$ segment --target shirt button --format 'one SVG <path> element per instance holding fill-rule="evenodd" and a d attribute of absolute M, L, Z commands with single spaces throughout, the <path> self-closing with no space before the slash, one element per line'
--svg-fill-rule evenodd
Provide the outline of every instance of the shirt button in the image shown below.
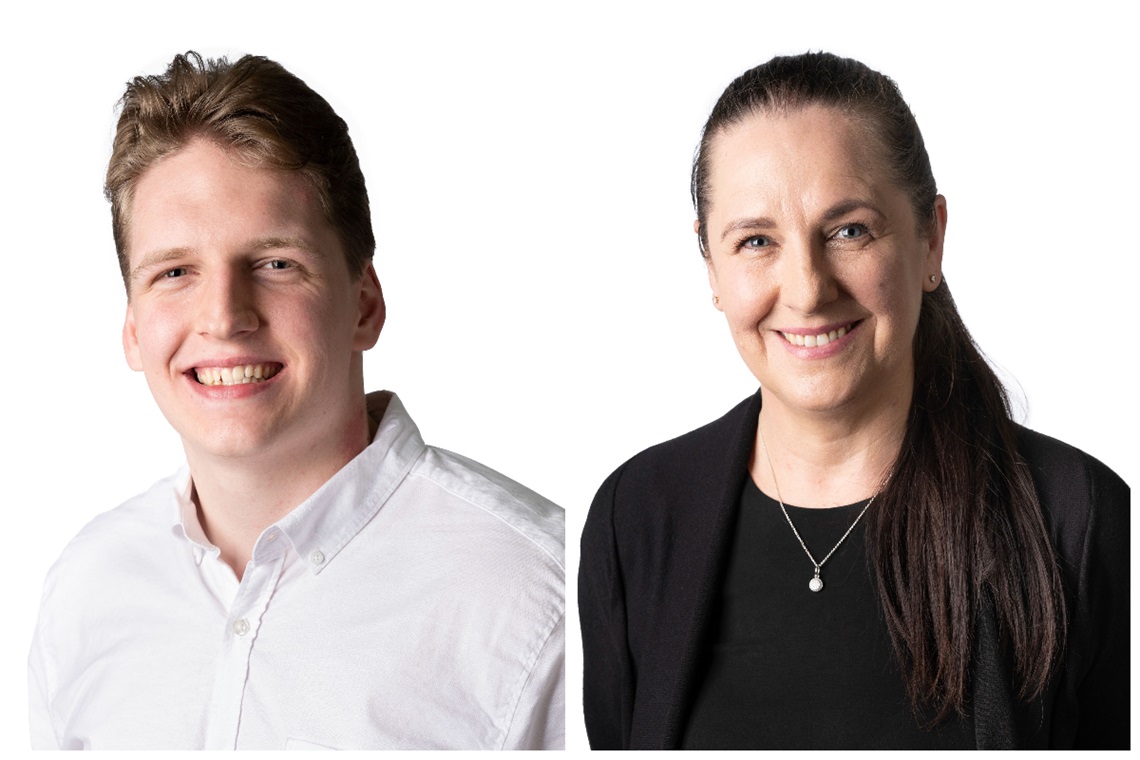
<path fill-rule="evenodd" d="M 325 557 L 323 553 L 319 550 L 315 550 L 309 555 L 310 562 L 314 565 L 320 565 L 324 563 Z"/>
<path fill-rule="evenodd" d="M 249 631 L 250 626 L 246 619 L 237 619 L 232 625 L 232 631 L 238 636 L 245 636 Z"/>

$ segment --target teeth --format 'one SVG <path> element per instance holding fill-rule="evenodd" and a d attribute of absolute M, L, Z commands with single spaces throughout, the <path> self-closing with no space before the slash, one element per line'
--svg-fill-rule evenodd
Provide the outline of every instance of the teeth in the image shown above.
<path fill-rule="evenodd" d="M 222 385 L 228 386 L 237 384 L 260 383 L 274 376 L 280 370 L 280 365 L 273 363 L 268 364 L 244 365 L 228 367 L 195 368 L 196 377 L 199 383 L 209 386 Z"/>
<path fill-rule="evenodd" d="M 789 333 L 785 332 L 781 333 L 787 341 L 799 346 L 810 347 L 817 347 L 826 345 L 830 342 L 842 337 L 849 332 L 849 325 L 828 332 L 815 335 L 806 335 Z"/>

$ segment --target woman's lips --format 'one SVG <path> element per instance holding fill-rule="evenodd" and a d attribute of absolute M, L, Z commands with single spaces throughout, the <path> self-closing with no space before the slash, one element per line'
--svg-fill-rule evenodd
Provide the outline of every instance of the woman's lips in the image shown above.
<path fill-rule="evenodd" d="M 846 322 L 807 328 L 788 328 L 775 331 L 781 336 L 784 347 L 793 355 L 804 360 L 822 360 L 838 354 L 847 348 L 864 320 L 856 320 L 850 322 Z"/>
<path fill-rule="evenodd" d="M 852 322 L 848 322 L 821 328 L 798 328 L 779 331 L 786 341 L 795 346 L 811 348 L 824 346 L 843 337 L 854 329 L 862 320 L 857 320 Z"/>

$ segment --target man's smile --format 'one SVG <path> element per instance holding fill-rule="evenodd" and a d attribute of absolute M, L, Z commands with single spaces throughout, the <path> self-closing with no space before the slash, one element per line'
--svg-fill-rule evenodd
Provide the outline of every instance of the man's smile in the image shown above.
<path fill-rule="evenodd" d="M 227 367 L 194 367 L 193 372 L 195 377 L 200 384 L 209 386 L 222 385 L 227 386 L 232 385 L 264 382 L 278 373 L 282 368 L 282 364 L 275 362 L 238 365 Z"/>

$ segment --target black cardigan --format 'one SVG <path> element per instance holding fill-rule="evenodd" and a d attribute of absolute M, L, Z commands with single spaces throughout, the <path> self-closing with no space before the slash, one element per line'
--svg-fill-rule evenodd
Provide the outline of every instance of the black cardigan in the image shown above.
<path fill-rule="evenodd" d="M 760 406 L 759 392 L 715 422 L 647 450 L 625 463 L 604 482 L 592 504 L 582 536 L 579 581 L 579 607 L 584 649 L 584 705 L 591 748 L 678 748 L 698 680 L 697 664 L 730 547 L 739 492 L 747 475 Z M 1019 444 L 1031 470 L 1065 579 L 1069 616 L 1068 642 L 1061 671 L 1043 697 L 1028 704 L 1015 701 L 1010 667 L 1002 655 L 992 609 L 980 609 L 973 667 L 973 708 L 978 748 L 1039 747 L 1129 747 L 1129 486 L 1096 459 L 1051 438 L 1022 429 Z"/>

